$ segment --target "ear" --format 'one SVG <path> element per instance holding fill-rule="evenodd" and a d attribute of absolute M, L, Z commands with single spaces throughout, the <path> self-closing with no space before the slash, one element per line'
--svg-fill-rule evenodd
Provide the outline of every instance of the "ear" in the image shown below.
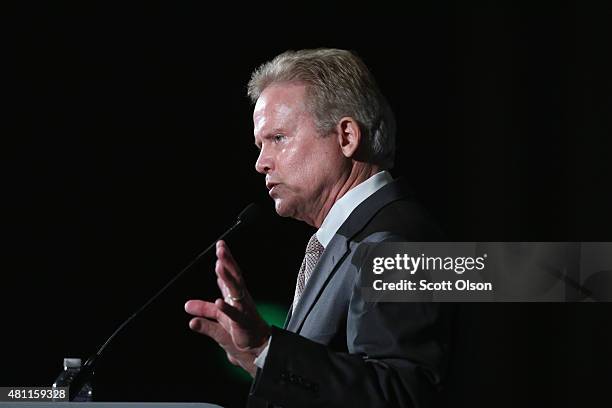
<path fill-rule="evenodd" d="M 337 135 L 339 144 L 344 156 L 348 158 L 354 158 L 357 151 L 360 146 L 361 138 L 361 133 L 360 128 L 356 120 L 351 117 L 342 117 L 338 123 L 337 128 Z"/>

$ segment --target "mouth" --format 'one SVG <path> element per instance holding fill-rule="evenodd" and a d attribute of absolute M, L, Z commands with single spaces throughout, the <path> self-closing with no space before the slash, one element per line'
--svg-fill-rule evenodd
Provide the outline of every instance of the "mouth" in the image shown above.
<path fill-rule="evenodd" d="M 279 183 L 275 183 L 267 182 L 266 185 L 267 189 L 269 190 L 268 193 L 271 197 L 272 195 Z"/>

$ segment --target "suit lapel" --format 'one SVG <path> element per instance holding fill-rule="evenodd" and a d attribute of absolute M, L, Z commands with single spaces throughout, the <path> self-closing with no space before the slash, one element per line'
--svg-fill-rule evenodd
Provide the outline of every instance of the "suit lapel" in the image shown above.
<path fill-rule="evenodd" d="M 315 303 L 328 281 L 335 271 L 336 267 L 348 252 L 348 247 L 346 238 L 340 235 L 336 234 L 323 253 L 312 274 L 296 307 L 292 312 L 287 329 L 290 331 L 298 333 L 306 317 Z"/>

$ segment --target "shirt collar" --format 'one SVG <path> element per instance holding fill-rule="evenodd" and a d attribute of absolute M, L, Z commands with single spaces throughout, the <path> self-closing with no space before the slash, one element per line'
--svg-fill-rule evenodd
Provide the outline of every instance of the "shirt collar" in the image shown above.
<path fill-rule="evenodd" d="M 393 181 L 392 177 L 388 171 L 381 171 L 356 186 L 343 195 L 339 200 L 335 202 L 316 233 L 317 238 L 322 245 L 326 247 L 338 230 L 357 206 L 385 185 Z"/>

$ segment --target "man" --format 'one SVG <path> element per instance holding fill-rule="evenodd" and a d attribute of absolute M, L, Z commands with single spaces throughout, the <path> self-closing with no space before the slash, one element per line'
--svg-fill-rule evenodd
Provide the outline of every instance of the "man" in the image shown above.
<path fill-rule="evenodd" d="M 331 48 L 283 53 L 254 72 L 249 84 L 249 95 L 255 104 L 253 116 L 255 143 L 260 150 L 255 170 L 265 175 L 266 186 L 279 215 L 299 219 L 318 229 L 308 243 L 305 257 L 299 272 L 294 300 L 285 329 L 271 327 L 258 315 L 237 263 L 225 242 L 217 242 L 215 270 L 223 297 L 213 303 L 193 299 L 185 305 L 186 311 L 195 317 L 189 323 L 190 329 L 211 337 L 226 351 L 229 360 L 254 376 L 249 402 L 251 406 L 314 407 L 337 407 L 428 406 L 442 378 L 448 349 L 448 321 L 439 304 L 366 302 L 359 287 L 364 244 L 391 241 L 430 241 L 439 238 L 438 232 L 401 182 L 393 180 L 387 170 L 393 165 L 395 128 L 393 114 L 364 63 L 351 52 Z"/>

